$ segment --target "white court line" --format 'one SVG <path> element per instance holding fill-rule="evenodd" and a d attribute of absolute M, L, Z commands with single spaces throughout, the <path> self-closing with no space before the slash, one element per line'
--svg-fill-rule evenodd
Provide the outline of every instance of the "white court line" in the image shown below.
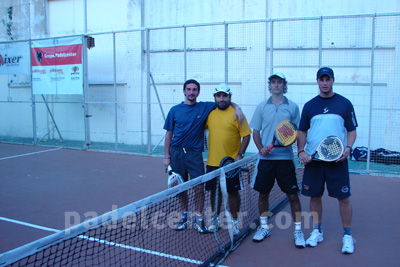
<path fill-rule="evenodd" d="M 15 158 L 26 156 L 42 153 L 47 152 L 58 150 L 63 148 L 55 148 L 57 149 L 53 149 L 41 151 L 35 152 L 24 154 L 8 157 L 2 158 L 0 158 L 0 160 L 3 160 Z"/>
<path fill-rule="evenodd" d="M 0 217 L 0 221 L 1 220 L 14 223 L 21 225 L 22 225 L 38 229 L 53 232 L 59 232 L 60 230 L 55 229 L 41 226 L 32 224 L 30 223 L 20 221 L 3 217 Z"/>
<path fill-rule="evenodd" d="M 111 246 L 119 247 L 132 250 L 149 254 L 163 257 L 178 260 L 193 263 L 201 265 L 204 262 L 200 261 L 183 257 L 168 254 L 149 250 L 131 246 L 123 244 L 112 242 L 96 238 L 90 237 L 88 237 L 84 235 L 80 235 L 77 237 L 91 241 L 98 242 L 102 244 L 107 244 Z M 42 230 L 53 232 L 60 232 L 61 230 L 46 227 L 33 224 L 16 220 L 3 217 L 0 216 L 0 220 L 1 220 L 14 223 L 21 225 L 30 227 Z M 227 266 L 220 265 L 218 266 L 225 267 Z"/>

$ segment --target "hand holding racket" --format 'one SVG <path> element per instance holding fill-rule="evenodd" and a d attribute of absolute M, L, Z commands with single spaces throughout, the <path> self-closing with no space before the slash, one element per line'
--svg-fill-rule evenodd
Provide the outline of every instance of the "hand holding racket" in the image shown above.
<path fill-rule="evenodd" d="M 268 151 L 275 147 L 286 147 L 292 145 L 297 139 L 298 133 L 296 125 L 291 122 L 288 120 L 283 120 L 276 126 L 272 143 L 268 146 L 267 147 Z"/>
<path fill-rule="evenodd" d="M 317 160 L 329 162 L 335 161 L 341 157 L 344 151 L 344 146 L 342 142 L 339 137 L 333 136 L 329 136 L 324 139 L 321 142 L 318 146 L 314 154 L 311 156 L 312 160 Z"/>
<path fill-rule="evenodd" d="M 168 165 L 168 188 L 171 188 L 183 183 L 184 182 L 183 179 L 180 174 L 173 172 L 171 167 L 172 166 Z"/>

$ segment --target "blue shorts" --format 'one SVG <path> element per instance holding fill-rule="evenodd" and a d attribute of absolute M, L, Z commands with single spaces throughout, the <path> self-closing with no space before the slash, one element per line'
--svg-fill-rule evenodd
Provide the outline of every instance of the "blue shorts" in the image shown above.
<path fill-rule="evenodd" d="M 232 193 L 237 192 L 242 189 L 242 185 L 240 175 L 240 170 L 236 175 L 231 178 L 226 178 L 226 182 L 227 190 L 228 193 Z M 212 191 L 216 189 L 216 183 L 217 179 L 215 178 L 205 183 L 207 184 L 206 185 L 205 188 L 207 191 Z M 206 172 L 208 173 L 218 169 L 220 167 L 216 167 L 207 165 L 206 168 Z"/>
<path fill-rule="evenodd" d="M 302 187 L 302 194 L 306 196 L 313 197 L 320 197 L 324 194 L 325 182 L 329 195 L 329 196 L 340 199 L 348 198 L 351 194 L 350 189 L 350 181 L 348 167 L 348 163 L 346 159 L 345 161 L 338 163 L 333 162 L 313 161 L 305 166 Z"/>
<path fill-rule="evenodd" d="M 171 147 L 170 150 L 171 162 L 171 166 L 173 171 L 181 175 L 184 181 L 188 181 L 189 177 L 192 179 L 200 176 L 205 174 L 205 170 L 204 165 L 203 156 L 201 151 L 195 151 L 190 149 L 186 149 L 175 147 Z"/>
<path fill-rule="evenodd" d="M 272 189 L 276 180 L 279 186 L 284 193 L 289 194 L 295 194 L 299 191 L 294 164 L 292 160 L 259 160 L 254 178 L 252 184 L 253 189 L 261 193 L 269 193 Z"/>

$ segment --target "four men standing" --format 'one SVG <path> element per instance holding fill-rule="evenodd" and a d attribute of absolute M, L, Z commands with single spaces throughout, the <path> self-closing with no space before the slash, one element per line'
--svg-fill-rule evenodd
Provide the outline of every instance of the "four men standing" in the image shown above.
<path fill-rule="evenodd" d="M 322 223 L 322 197 L 326 183 L 329 195 L 338 199 L 344 231 L 342 253 L 349 254 L 354 253 L 354 240 L 351 234 L 351 223 L 352 211 L 350 201 L 350 186 L 347 159 L 355 142 L 357 122 L 353 106 L 350 101 L 338 94 L 333 92 L 334 74 L 332 69 L 325 67 L 317 71 L 317 82 L 321 93 L 304 105 L 301 117 L 298 106 L 283 95 L 287 92 L 287 80 L 283 73 L 274 73 L 268 79 L 271 96 L 258 105 L 249 124 L 253 131 L 253 140 L 259 152 L 259 156 L 254 176 L 250 185 L 259 193 L 258 205 L 260 216 L 260 224 L 252 240 L 258 242 L 271 235 L 268 224 L 269 194 L 276 180 L 281 189 L 288 197 L 295 226 L 294 237 L 295 247 L 302 248 L 309 246 L 314 247 L 323 240 Z M 222 83 L 216 87 L 214 94 L 215 102 L 195 102 L 201 87 L 195 80 L 188 80 L 184 86 L 185 102 L 172 108 L 168 115 L 164 128 L 167 130 L 165 144 L 165 154 L 164 165 L 172 164 L 173 169 L 187 180 L 189 172 L 192 178 L 203 175 L 204 169 L 201 153 L 205 122 L 210 132 L 209 155 L 207 163 L 207 172 L 217 169 L 222 158 L 228 156 L 238 160 L 242 159 L 250 140 L 251 131 L 246 120 L 237 122 L 236 115 L 244 117 L 243 113 L 235 114 L 241 109 L 231 101 L 231 92 L 228 85 Z M 302 194 L 310 197 L 310 210 L 315 228 L 306 242 L 301 227 L 301 207 L 298 195 L 299 190 L 291 146 L 271 149 L 267 146 L 272 142 L 275 128 L 282 120 L 289 120 L 300 128 L 297 143 L 299 160 L 305 167 L 302 188 Z M 334 162 L 312 161 L 311 156 L 320 142 L 325 138 L 333 135 L 339 137 L 346 148 L 340 158 Z M 201 217 L 204 201 L 204 188 L 200 185 L 197 191 L 201 199 L 196 204 L 196 216 L 194 224 L 200 233 L 208 232 Z M 239 185 L 233 185 L 237 189 L 229 191 L 229 183 L 228 190 L 230 194 L 230 208 L 235 220 L 241 201 L 237 196 Z M 188 218 L 184 213 L 181 221 L 176 225 L 175 230 L 186 229 Z M 183 208 L 187 210 L 187 199 L 182 195 Z M 196 155 L 192 155 L 191 151 L 196 151 Z M 196 146 L 188 146 L 192 142 Z"/>

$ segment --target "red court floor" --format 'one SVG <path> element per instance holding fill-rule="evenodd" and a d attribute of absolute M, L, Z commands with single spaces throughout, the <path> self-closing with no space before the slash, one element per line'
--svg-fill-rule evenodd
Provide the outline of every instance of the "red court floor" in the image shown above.
<path fill-rule="evenodd" d="M 54 230 L 64 229 L 66 225 L 65 212 L 74 212 L 83 218 L 86 212 L 101 214 L 164 190 L 166 186 L 166 176 L 162 164 L 162 159 L 149 157 L 18 145 L 0 144 L 0 254 L 48 235 L 52 234 Z M 356 240 L 355 253 L 351 255 L 342 255 L 340 251 L 342 230 L 337 200 L 325 196 L 323 200 L 323 219 L 324 241 L 314 248 L 296 249 L 293 243 L 293 223 L 278 220 L 286 218 L 290 211 L 288 206 L 283 210 L 281 215 L 274 216 L 270 221 L 274 226 L 271 231 L 271 237 L 260 243 L 253 243 L 251 234 L 234 252 L 233 250 L 222 264 L 226 266 L 392 266 L 399 266 L 400 258 L 400 227 L 400 193 L 400 178 L 354 175 L 350 177 L 352 182 L 353 226 L 353 235 Z M 309 221 L 305 220 L 303 224 L 306 238 L 312 230 Z M 308 212 L 308 198 L 301 196 L 303 211 Z"/>

